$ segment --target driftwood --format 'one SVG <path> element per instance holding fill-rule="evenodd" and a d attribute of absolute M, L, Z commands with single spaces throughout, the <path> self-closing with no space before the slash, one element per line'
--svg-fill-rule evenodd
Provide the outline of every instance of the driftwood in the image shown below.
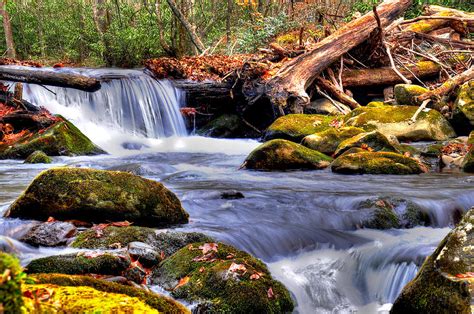
<path fill-rule="evenodd" d="M 366 69 L 348 69 L 343 72 L 342 79 L 344 87 L 382 86 L 395 85 L 403 82 L 401 78 L 389 67 L 382 67 L 384 68 Z M 435 62 L 429 61 L 421 61 L 415 65 L 407 66 L 407 69 L 400 69 L 400 72 L 407 78 L 414 81 L 418 78 L 420 79 L 437 75 L 441 70 L 441 66 Z"/>
<path fill-rule="evenodd" d="M 315 79 L 315 83 L 321 88 L 328 92 L 329 93 L 340 102 L 349 106 L 350 108 L 354 109 L 361 106 L 360 105 L 360 104 L 351 97 L 346 94 L 340 89 L 336 86 L 330 81 L 320 77 L 319 77 Z"/>
<path fill-rule="evenodd" d="M 302 112 L 304 106 L 309 105 L 310 98 L 306 91 L 320 73 L 331 64 L 338 60 L 344 54 L 369 38 L 372 31 L 377 27 L 377 23 L 372 12 L 347 24 L 331 35 L 327 37 L 317 44 L 315 48 L 285 64 L 280 70 L 267 84 L 265 93 L 268 97 L 274 106 L 280 107 L 280 114 L 284 114 L 284 107 L 287 111 L 294 112 Z M 377 7 L 377 11 L 380 17 L 382 27 L 386 27 L 392 22 L 408 8 L 412 1 L 410 0 L 388 0 Z"/>
<path fill-rule="evenodd" d="M 48 71 L 33 69 L 27 67 L 21 68 L 0 67 L 0 81 L 9 81 L 52 86 L 72 88 L 89 92 L 94 92 L 100 89 L 101 85 L 99 80 L 78 74 L 70 73 L 60 73 L 53 71 Z"/>

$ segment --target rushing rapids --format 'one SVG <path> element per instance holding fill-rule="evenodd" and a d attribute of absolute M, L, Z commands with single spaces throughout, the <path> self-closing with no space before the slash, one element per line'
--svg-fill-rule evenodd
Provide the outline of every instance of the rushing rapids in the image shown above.
<path fill-rule="evenodd" d="M 197 137 L 185 137 L 186 131 L 179 110 L 184 96 L 168 82 L 155 81 L 138 71 L 123 70 L 79 70 L 105 80 L 101 91 L 90 95 L 71 90 L 54 88 L 54 94 L 38 86 L 26 86 L 25 95 L 32 103 L 43 105 L 53 112 L 64 115 L 71 120 L 96 143 L 113 154 L 107 156 L 89 157 L 55 158 L 52 166 L 67 165 L 130 171 L 164 183 L 178 195 L 190 216 L 190 223 L 178 229 L 184 231 L 200 231 L 251 253 L 265 261 L 274 276 L 289 288 L 297 304 L 296 311 L 300 313 L 348 313 L 352 311 L 371 313 L 387 311 L 402 289 L 415 275 L 420 265 L 449 231 L 458 217 L 474 204 L 474 177 L 459 173 L 432 173 L 419 176 L 345 176 L 333 174 L 328 170 L 304 172 L 298 171 L 273 173 L 238 170 L 245 157 L 259 143 L 248 140 L 220 140 Z M 432 227 L 380 230 L 360 229 L 360 223 L 368 214 L 359 208 L 361 202 L 379 197 L 403 198 L 419 206 L 429 219 Z M 18 161 L 0 161 L 0 212 L 4 211 L 26 187 L 36 174 L 52 165 L 25 165 Z M 31 221 L 0 218 L 0 249 L 19 253 L 24 265 L 33 258 L 70 252 L 70 248 L 34 248 L 17 241 Z M 241 192 L 245 198 L 226 199 L 223 194 Z"/>

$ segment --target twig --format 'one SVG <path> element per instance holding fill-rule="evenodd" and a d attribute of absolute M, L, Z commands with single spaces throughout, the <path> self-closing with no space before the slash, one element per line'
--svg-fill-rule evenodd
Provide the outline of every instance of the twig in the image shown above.
<path fill-rule="evenodd" d="M 346 114 L 348 113 L 347 110 L 346 110 L 338 105 L 331 97 L 320 89 L 319 86 L 316 85 L 316 89 L 318 93 L 327 99 L 333 104 L 335 108 L 341 112 L 342 114 Z"/>
<path fill-rule="evenodd" d="M 421 111 L 425 109 L 427 105 L 431 100 L 432 99 L 428 99 L 424 100 L 413 116 L 410 119 L 409 124 L 417 122 L 416 121 L 417 117 L 421 112 Z"/>
<path fill-rule="evenodd" d="M 343 86 L 342 75 L 344 67 L 344 60 L 342 55 L 340 61 L 339 77 L 338 75 L 339 81 L 339 85 L 343 91 Z"/>
<path fill-rule="evenodd" d="M 43 85 L 39 84 L 39 85 L 56 96 L 58 95 L 55 93 L 55 92 Z"/>

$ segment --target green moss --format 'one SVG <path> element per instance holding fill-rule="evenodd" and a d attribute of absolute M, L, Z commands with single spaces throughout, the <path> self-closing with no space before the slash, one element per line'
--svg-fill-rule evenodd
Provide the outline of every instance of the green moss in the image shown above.
<path fill-rule="evenodd" d="M 52 162 L 52 159 L 43 152 L 41 151 L 35 151 L 27 157 L 24 163 L 28 163 L 32 164 L 43 163 L 48 164 Z"/>
<path fill-rule="evenodd" d="M 394 97 L 398 105 L 418 105 L 420 104 L 415 98 L 429 91 L 429 90 L 423 87 L 417 85 L 407 84 L 397 84 L 394 88 Z"/>
<path fill-rule="evenodd" d="M 335 152 L 338 146 L 341 142 L 354 136 L 364 132 L 364 130 L 360 128 L 352 127 L 344 127 L 342 128 L 330 128 L 324 131 L 309 135 L 304 138 L 302 142 L 303 145 L 311 149 L 316 150 L 324 154 L 331 155 Z"/>
<path fill-rule="evenodd" d="M 429 145 L 429 146 L 423 149 L 422 155 L 429 157 L 440 157 L 442 153 L 442 151 L 441 151 L 444 146 L 444 144 L 442 143 L 437 143 L 435 144 Z"/>
<path fill-rule="evenodd" d="M 264 170 L 268 171 L 275 170 L 306 169 L 321 169 L 328 166 L 332 159 L 329 157 L 319 152 L 289 141 L 280 139 L 272 140 L 261 145 L 251 152 L 242 166 L 247 169 Z"/>
<path fill-rule="evenodd" d="M 424 172 L 424 170 L 416 160 L 396 153 L 386 152 L 357 152 L 359 153 L 345 154 L 340 156 L 334 160 L 331 166 L 333 172 L 345 174 L 394 174 L 398 175 L 417 174 Z"/>
<path fill-rule="evenodd" d="M 12 204 L 7 213 L 7 217 L 29 218 L 39 220 L 46 220 L 49 216 L 60 220 L 77 219 L 84 221 L 95 222 L 121 221 L 126 220 L 133 222 L 137 225 L 156 226 L 188 222 L 188 216 L 176 195 L 167 189 L 160 183 L 125 172 L 99 170 L 83 168 L 53 168 L 42 172 L 36 177 L 24 193 Z"/>
<path fill-rule="evenodd" d="M 254 137 L 258 137 L 255 131 L 249 129 L 249 128 L 242 120 L 238 115 L 232 114 L 224 114 L 211 121 L 197 131 L 197 134 L 203 136 L 219 138 L 235 138 Z"/>
<path fill-rule="evenodd" d="M 131 242 L 141 242 L 148 243 L 152 242 L 155 237 L 155 233 L 154 229 L 143 227 L 134 226 L 126 227 L 120 227 L 108 226 L 102 230 L 102 236 L 97 238 L 95 230 L 88 230 L 83 232 L 78 235 L 71 245 L 71 246 L 76 248 L 99 249 L 109 249 L 120 244 L 120 247 L 125 247 Z"/>
<path fill-rule="evenodd" d="M 452 119 L 451 121 L 453 126 L 458 134 L 462 135 L 466 135 L 473 130 L 474 126 L 474 79 L 460 86 L 456 101 L 455 101 Z"/>
<path fill-rule="evenodd" d="M 456 135 L 454 131 L 446 119 L 437 110 L 432 110 L 422 111 L 414 124 L 409 121 L 419 107 L 415 106 L 382 106 L 380 107 L 363 107 L 355 109 L 344 118 L 346 126 L 353 126 L 362 128 L 367 131 L 377 130 L 386 136 L 394 136 L 401 141 L 445 140 Z"/>
<path fill-rule="evenodd" d="M 297 142 L 299 142 L 306 136 L 315 133 L 323 131 L 331 127 L 330 124 L 334 119 L 333 117 L 315 114 L 289 114 L 279 118 L 270 125 L 266 131 L 265 136 L 265 140 L 278 139 L 285 139 Z"/>
<path fill-rule="evenodd" d="M 374 151 L 378 151 L 393 152 L 397 153 L 399 152 L 389 141 L 383 134 L 377 131 L 366 133 L 361 133 L 356 135 L 341 142 L 338 146 L 334 154 L 335 156 L 339 156 L 349 149 L 354 147 L 370 149 Z"/>
<path fill-rule="evenodd" d="M 382 107 L 387 106 L 383 103 L 385 102 L 377 101 L 373 101 L 369 103 L 368 103 L 366 107 Z"/>
<path fill-rule="evenodd" d="M 86 274 L 119 275 L 129 267 L 131 262 L 128 256 L 105 253 L 95 257 L 85 256 L 83 252 L 73 254 L 52 256 L 36 259 L 32 261 L 27 265 L 26 270 L 27 273 L 59 273 L 76 275 L 74 274 Z"/>
<path fill-rule="evenodd" d="M 412 156 L 419 155 L 420 153 L 420 151 L 416 148 L 410 145 L 406 144 L 400 144 L 398 145 L 394 145 L 395 148 L 401 153 L 409 153 L 411 157 Z"/>
<path fill-rule="evenodd" d="M 189 313 L 189 310 L 177 302 L 169 298 L 139 289 L 131 286 L 127 286 L 112 282 L 97 279 L 85 276 L 75 276 L 59 274 L 36 274 L 31 276 L 37 284 L 52 284 L 62 286 L 70 286 L 74 287 L 81 286 L 88 286 L 100 291 L 111 293 L 116 293 L 138 298 L 139 299 L 158 311 L 165 313 Z"/>
<path fill-rule="evenodd" d="M 22 313 L 22 308 L 23 304 L 21 288 L 21 277 L 22 271 L 19 262 L 17 258 L 4 252 L 0 252 L 0 312 L 16 314 L 17 313 Z"/>
<path fill-rule="evenodd" d="M 474 131 L 470 133 L 468 140 L 469 150 L 465 157 L 461 167 L 464 172 L 473 173 L 474 173 Z"/>
<path fill-rule="evenodd" d="M 293 304 L 288 292 L 282 284 L 272 279 L 268 270 L 262 262 L 246 253 L 224 244 L 218 243 L 217 250 L 211 260 L 198 262 L 197 258 L 203 254 L 199 247 L 205 243 L 200 242 L 182 249 L 161 263 L 155 274 L 157 282 L 172 290 L 172 296 L 192 301 L 210 302 L 211 306 L 211 312 L 224 313 L 230 312 L 235 313 L 277 313 L 292 312 Z M 233 272 L 228 270 L 233 263 L 244 266 L 246 271 Z M 184 278 L 188 279 L 186 283 L 178 285 L 179 281 Z M 250 278 L 253 274 L 259 274 L 259 278 L 255 280 Z M 268 292 L 271 287 L 274 296 L 269 297 Z"/>
<path fill-rule="evenodd" d="M 14 159 L 20 158 L 22 159 L 27 157 L 35 151 L 42 151 L 49 156 L 66 156 L 89 155 L 96 155 L 106 153 L 96 146 L 78 129 L 70 122 L 61 117 L 59 121 L 42 133 L 37 133 L 32 137 L 27 136 L 12 145 L 0 145 L 0 159 L 5 159 L 9 158 Z"/>

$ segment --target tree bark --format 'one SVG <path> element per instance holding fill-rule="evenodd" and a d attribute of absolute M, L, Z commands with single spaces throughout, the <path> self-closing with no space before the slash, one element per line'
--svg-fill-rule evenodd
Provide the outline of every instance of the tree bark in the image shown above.
<path fill-rule="evenodd" d="M 348 69 L 343 72 L 342 79 L 344 87 L 357 87 L 380 86 L 388 86 L 403 83 L 402 79 L 395 73 L 391 67 L 382 67 L 384 68 L 366 69 Z M 415 65 L 407 66 L 408 70 L 403 68 L 399 69 L 402 74 L 408 79 L 413 81 L 417 78 L 423 78 L 437 75 L 441 70 L 441 66 L 435 62 L 429 61 L 421 61 Z"/>
<path fill-rule="evenodd" d="M 0 67 L 0 80 L 5 81 L 21 82 L 26 83 L 72 88 L 89 92 L 94 92 L 100 89 L 101 85 L 99 80 L 81 75 L 70 73 L 59 73 L 52 71 L 48 71 L 34 70 L 26 68 L 18 69 L 14 69 L 6 67 Z"/>
<path fill-rule="evenodd" d="M 6 9 L 7 0 L 0 0 L 0 15 L 2 15 L 4 31 L 6 41 L 7 51 L 7 57 L 12 58 L 16 58 L 16 53 L 14 43 L 12 30 L 10 18 L 7 10 Z"/>
<path fill-rule="evenodd" d="M 199 52 L 204 52 L 205 48 L 201 40 L 197 34 L 196 34 L 194 26 L 189 23 L 189 22 L 177 6 L 175 1 L 173 0 L 166 0 L 171 9 L 173 13 L 178 19 L 188 33 L 190 37 L 192 42 Z"/>
<path fill-rule="evenodd" d="M 373 12 L 371 12 L 347 24 L 331 35 L 322 40 L 314 49 L 294 59 L 283 66 L 280 70 L 267 84 L 265 92 L 273 105 L 280 108 L 280 113 L 284 113 L 284 109 L 290 112 L 303 112 L 303 107 L 309 104 L 310 99 L 305 89 L 310 86 L 318 75 L 328 66 L 339 59 L 341 55 L 368 39 L 372 31 L 378 26 L 375 18 Z M 411 4 L 412 0 L 387 0 L 377 7 L 377 11 L 380 17 L 382 26 L 385 27 L 395 20 L 397 16 L 401 15 Z"/>

